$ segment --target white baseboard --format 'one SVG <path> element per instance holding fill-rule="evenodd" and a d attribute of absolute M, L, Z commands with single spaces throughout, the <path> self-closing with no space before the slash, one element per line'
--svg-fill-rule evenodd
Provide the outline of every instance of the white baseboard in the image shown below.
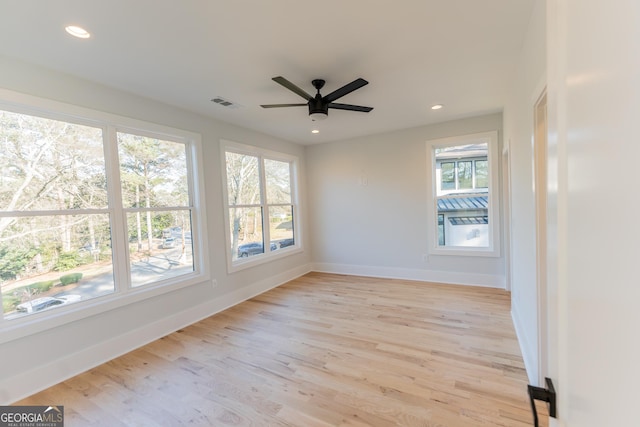
<path fill-rule="evenodd" d="M 52 386 L 169 334 L 267 291 L 312 271 L 309 264 L 301 266 L 262 280 L 182 312 L 176 313 L 166 318 L 87 348 L 82 351 L 37 367 L 31 370 L 3 380 L 2 388 L 4 392 L 0 395 L 0 405 L 7 405 Z"/>
<path fill-rule="evenodd" d="M 313 271 L 340 274 L 359 276 L 409 280 L 476 286 L 490 287 L 494 288 L 505 289 L 506 284 L 504 276 L 481 274 L 464 273 L 460 272 L 442 271 L 373 266 L 351 265 L 328 263 L 314 263 L 312 266 Z"/>
<path fill-rule="evenodd" d="M 533 346 L 529 337 L 525 331 L 523 323 L 517 311 L 513 307 L 511 311 L 512 320 L 522 355 L 526 371 L 530 384 L 534 385 L 538 385 L 538 376 L 537 351 L 535 346 Z"/>

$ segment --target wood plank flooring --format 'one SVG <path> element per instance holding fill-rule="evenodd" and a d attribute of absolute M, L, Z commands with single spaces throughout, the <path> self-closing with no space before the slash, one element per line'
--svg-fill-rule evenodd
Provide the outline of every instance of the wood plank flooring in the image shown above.
<path fill-rule="evenodd" d="M 441 426 L 499 426 L 520 427 L 533 425 L 526 393 L 527 379 L 511 320 L 509 294 L 500 290 L 396 280 L 311 273 L 186 328 L 17 403 L 21 405 L 64 404 L 66 426 L 342 426 Z"/>

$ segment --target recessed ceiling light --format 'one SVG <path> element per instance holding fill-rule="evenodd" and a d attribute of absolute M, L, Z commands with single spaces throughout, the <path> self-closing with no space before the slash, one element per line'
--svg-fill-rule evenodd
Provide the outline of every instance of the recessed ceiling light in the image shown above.
<path fill-rule="evenodd" d="M 443 108 L 443 105 L 441 104 L 436 104 L 431 107 L 432 110 L 438 110 Z"/>
<path fill-rule="evenodd" d="M 82 27 L 70 25 L 65 27 L 66 32 L 75 37 L 79 38 L 86 39 L 90 37 L 90 33 L 83 28 Z"/>
<path fill-rule="evenodd" d="M 315 129 L 311 131 L 313 134 L 318 134 L 320 131 L 317 129 Z"/>

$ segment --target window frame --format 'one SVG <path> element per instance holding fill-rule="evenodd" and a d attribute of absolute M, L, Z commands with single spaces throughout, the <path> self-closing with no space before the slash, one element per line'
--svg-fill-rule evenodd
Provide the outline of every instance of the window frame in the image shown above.
<path fill-rule="evenodd" d="M 303 251 L 301 227 L 301 212 L 298 189 L 299 185 L 299 158 L 296 156 L 259 147 L 222 139 L 220 145 L 224 223 L 225 229 L 225 249 L 228 273 L 234 273 L 258 265 L 295 254 Z M 228 182 L 226 163 L 226 152 L 258 157 L 260 198 L 259 204 L 262 214 L 263 253 L 243 259 L 234 260 L 230 243 L 231 234 L 230 217 L 230 209 L 234 207 L 240 208 L 248 206 L 255 207 L 259 205 L 229 205 Z M 270 206 L 283 206 L 283 203 L 268 203 L 267 197 L 264 159 L 286 162 L 290 164 L 290 185 L 293 226 L 293 234 L 294 244 L 274 251 L 270 249 L 270 238 L 269 215 L 268 210 Z"/>
<path fill-rule="evenodd" d="M 195 255 L 196 249 L 194 240 L 198 234 L 193 218 L 195 214 L 196 206 L 195 201 L 196 197 L 195 193 L 196 185 L 192 171 L 198 170 L 194 163 L 199 157 L 194 157 L 195 153 L 189 140 L 182 136 L 171 135 L 151 130 L 121 126 L 114 126 L 114 140 L 109 143 L 110 149 L 112 145 L 114 153 L 109 154 L 118 156 L 118 150 L 117 133 L 123 133 L 178 143 L 185 144 L 185 156 L 187 171 L 188 202 L 186 206 L 176 206 L 127 207 L 123 206 L 122 187 L 118 185 L 112 186 L 116 191 L 112 191 L 115 197 L 117 191 L 117 200 L 114 201 L 114 205 L 122 214 L 120 219 L 124 221 L 126 230 L 127 215 L 139 212 L 144 213 L 148 212 L 189 211 L 191 218 L 191 224 L 193 272 L 191 273 L 177 276 L 150 283 L 146 283 L 134 286 L 131 282 L 128 283 L 130 289 L 134 289 L 157 286 L 178 281 L 182 278 L 187 278 L 194 273 L 198 272 L 198 267 L 205 262 Z M 130 246 L 125 242 L 128 242 L 128 236 L 124 236 L 124 250 L 127 260 L 126 268 L 129 279 L 131 277 L 131 267 Z M 113 177 L 120 180 L 120 162 L 114 162 L 114 167 L 118 168 L 117 175 Z"/>
<path fill-rule="evenodd" d="M 500 198 L 498 150 L 499 146 L 498 131 L 484 132 L 430 140 L 426 141 L 428 167 L 427 172 L 427 221 L 428 227 L 427 231 L 428 253 L 434 255 L 497 257 L 501 256 L 500 241 Z M 440 181 L 437 176 L 437 162 L 435 150 L 440 148 L 487 142 L 488 187 L 476 188 L 475 177 L 475 163 L 477 159 L 471 158 L 472 166 L 472 184 L 473 188 L 458 190 L 457 165 L 458 159 L 447 160 L 447 162 L 455 162 L 454 175 L 456 186 L 456 190 L 447 190 L 453 199 L 460 194 L 478 193 L 482 189 L 486 188 L 488 197 L 489 245 L 484 247 L 448 246 L 439 246 L 438 210 L 437 206 Z"/>
<path fill-rule="evenodd" d="M 463 194 L 479 192 L 489 187 L 483 186 L 477 186 L 477 162 L 487 162 L 489 161 L 476 157 L 470 157 L 463 160 L 459 159 L 451 159 L 440 162 L 440 167 L 442 172 L 442 166 L 446 164 L 453 164 L 453 182 L 454 188 L 448 189 L 442 189 L 442 173 L 441 171 L 440 186 L 440 191 L 446 191 L 450 194 L 460 193 Z M 469 163 L 471 166 L 471 187 L 467 188 L 461 188 L 460 183 L 460 163 Z M 440 146 L 435 148 L 441 148 Z"/>
<path fill-rule="evenodd" d="M 204 184 L 202 160 L 202 144 L 200 134 L 179 129 L 29 95 L 0 88 L 0 109 L 17 113 L 94 127 L 102 129 L 108 204 L 107 209 L 84 209 L 76 211 L 59 211 L 52 215 L 102 213 L 109 215 L 111 230 L 112 264 L 114 279 L 114 289 L 112 293 L 79 302 L 13 319 L 6 319 L 0 314 L 0 343 L 6 342 L 37 333 L 170 292 L 211 280 L 207 241 L 199 236 L 207 236 Z M 185 144 L 190 202 L 188 207 L 191 211 L 194 272 L 136 287 L 130 286 L 129 249 L 126 226 L 126 210 L 122 205 L 120 186 L 116 184 L 120 178 L 120 166 L 118 161 L 117 132 L 126 132 Z M 47 211 L 2 211 L 1 216 L 47 216 Z"/>

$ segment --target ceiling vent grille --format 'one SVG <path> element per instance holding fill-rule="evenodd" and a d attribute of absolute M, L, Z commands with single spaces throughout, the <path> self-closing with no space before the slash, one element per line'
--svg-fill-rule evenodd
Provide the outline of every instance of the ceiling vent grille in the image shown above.
<path fill-rule="evenodd" d="M 236 109 L 241 107 L 241 105 L 230 101 L 222 97 L 218 96 L 217 96 L 213 98 L 212 97 L 211 101 L 222 106 L 233 109 Z"/>

